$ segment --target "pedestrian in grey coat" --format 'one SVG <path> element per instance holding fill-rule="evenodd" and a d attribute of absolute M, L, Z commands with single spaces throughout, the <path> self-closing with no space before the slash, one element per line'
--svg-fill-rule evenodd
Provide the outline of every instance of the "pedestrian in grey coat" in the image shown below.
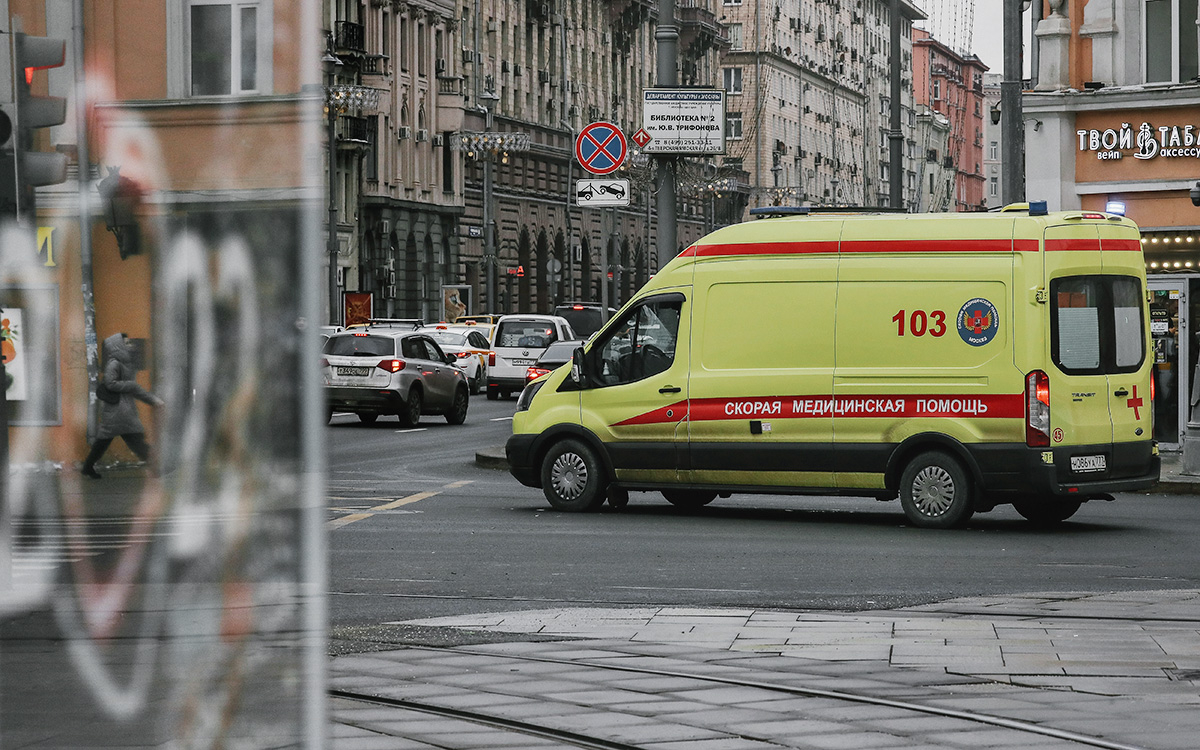
<path fill-rule="evenodd" d="M 108 389 L 119 395 L 117 403 L 100 402 L 100 418 L 95 440 L 81 470 L 83 475 L 95 479 L 102 477 L 95 469 L 95 465 L 116 437 L 121 437 L 131 450 L 142 460 L 150 463 L 150 449 L 145 439 L 145 431 L 138 414 L 135 399 L 143 401 L 154 406 L 161 406 L 164 402 L 136 382 L 131 352 L 124 333 L 110 335 L 102 344 L 105 358 L 104 382 Z"/>

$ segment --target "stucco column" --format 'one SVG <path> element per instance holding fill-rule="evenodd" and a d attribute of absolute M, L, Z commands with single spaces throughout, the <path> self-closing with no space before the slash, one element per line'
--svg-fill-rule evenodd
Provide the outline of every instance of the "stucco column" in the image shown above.
<path fill-rule="evenodd" d="M 1038 39 L 1039 51 L 1039 65 L 1037 91 L 1055 91 L 1069 87 L 1069 60 L 1070 20 L 1061 12 L 1066 0 L 1050 0 L 1051 15 L 1040 22 L 1035 33 Z"/>

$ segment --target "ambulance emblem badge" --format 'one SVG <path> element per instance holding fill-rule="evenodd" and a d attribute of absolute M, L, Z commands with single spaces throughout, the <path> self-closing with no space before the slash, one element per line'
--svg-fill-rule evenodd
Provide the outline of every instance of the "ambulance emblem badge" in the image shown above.
<path fill-rule="evenodd" d="M 957 328 L 962 339 L 967 343 L 973 346 L 982 346 L 993 340 L 998 332 L 999 324 L 997 308 L 988 300 L 981 298 L 976 298 L 968 301 L 961 308 L 957 317 Z"/>

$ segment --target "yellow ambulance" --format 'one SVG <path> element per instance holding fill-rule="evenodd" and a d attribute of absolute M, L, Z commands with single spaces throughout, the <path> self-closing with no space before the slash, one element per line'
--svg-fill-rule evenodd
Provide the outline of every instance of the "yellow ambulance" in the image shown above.
<path fill-rule="evenodd" d="M 524 485 L 541 488 L 554 509 L 579 512 L 626 503 L 630 490 L 659 492 L 678 507 L 697 507 L 734 493 L 848 495 L 900 500 L 908 520 L 919 527 L 946 528 L 963 524 L 974 514 L 1010 502 L 1026 519 L 1047 525 L 1067 519 L 1086 501 L 1149 487 L 1158 480 L 1160 463 L 1152 428 L 1152 390 L 1148 300 L 1139 230 L 1129 218 L 1099 212 L 1052 212 L 1036 201 L 988 214 L 815 213 L 804 209 L 771 209 L 769 216 L 716 231 L 689 247 L 657 273 L 565 366 L 527 386 L 519 400 L 506 452 L 512 474 Z"/>

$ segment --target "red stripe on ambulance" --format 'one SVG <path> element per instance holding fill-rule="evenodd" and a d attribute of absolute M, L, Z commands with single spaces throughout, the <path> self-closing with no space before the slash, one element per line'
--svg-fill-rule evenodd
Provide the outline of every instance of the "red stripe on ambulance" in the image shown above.
<path fill-rule="evenodd" d="M 618 422 L 614 426 L 626 426 L 680 421 L 686 418 L 697 421 L 764 419 L 851 418 L 967 418 L 1020 419 L 1024 417 L 1024 394 L 999 394 L 965 396 L 957 395 L 818 396 L 814 395 L 777 397 L 698 399 L 680 402 Z"/>
<path fill-rule="evenodd" d="M 934 240 L 913 240 L 782 241 L 770 242 L 702 245 L 696 243 L 680 253 L 680 257 L 751 256 L 762 255 L 865 253 L 991 253 L 1038 252 L 1040 245 L 1037 239 L 978 239 Z"/>

